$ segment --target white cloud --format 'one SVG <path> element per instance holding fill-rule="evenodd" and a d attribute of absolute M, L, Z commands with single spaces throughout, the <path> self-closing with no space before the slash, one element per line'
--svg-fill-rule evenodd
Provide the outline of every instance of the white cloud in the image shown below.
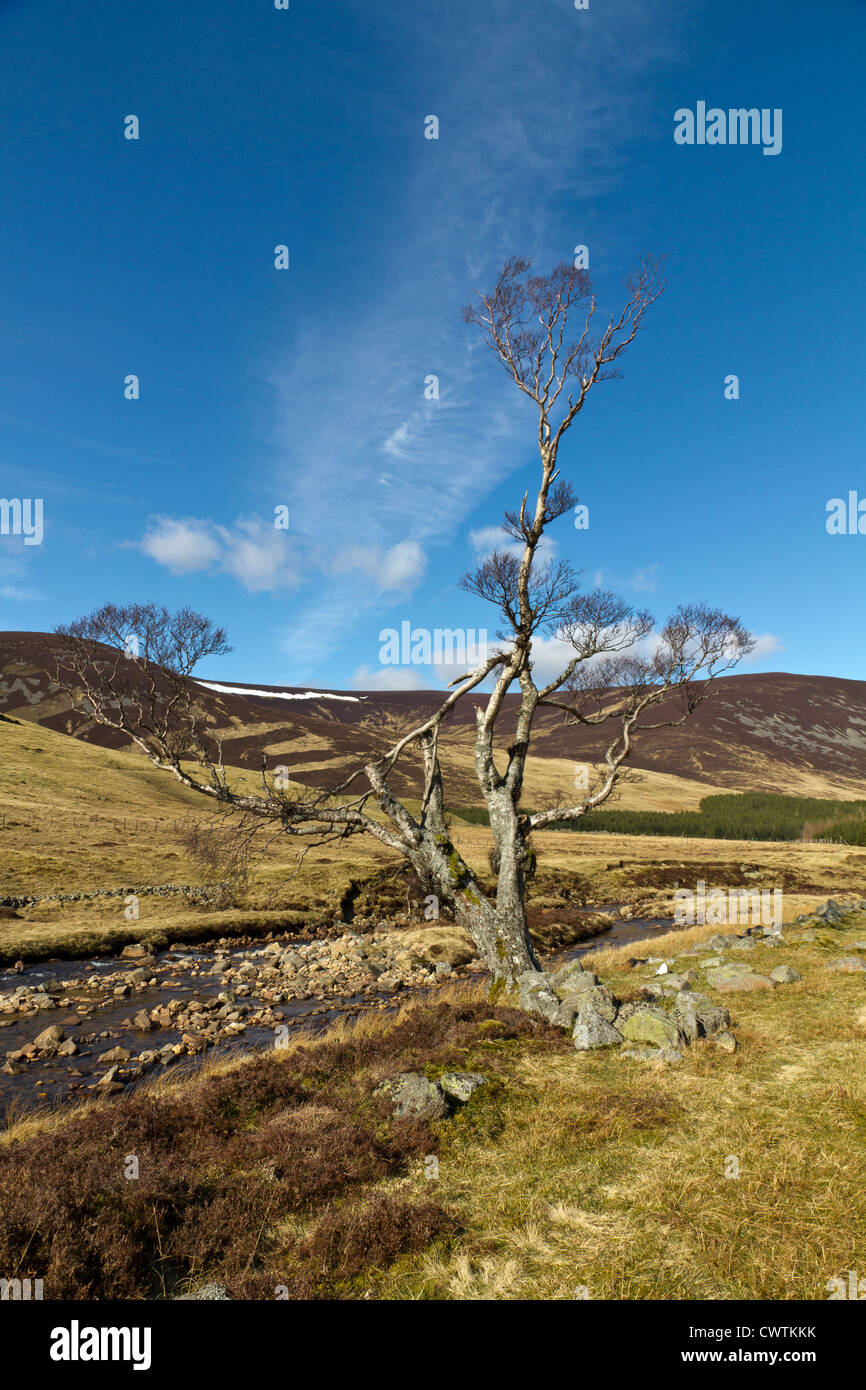
<path fill-rule="evenodd" d="M 410 427 L 408 422 L 403 422 L 388 436 L 383 445 L 384 452 L 391 457 L 401 459 L 408 457 L 407 445 L 410 437 Z"/>
<path fill-rule="evenodd" d="M 149 530 L 138 544 L 139 550 L 175 574 L 197 572 L 215 565 L 220 557 L 220 546 L 216 539 L 210 534 L 207 523 L 193 519 L 183 520 L 166 517 L 156 517 L 151 521 Z"/>
<path fill-rule="evenodd" d="M 231 528 L 216 524 L 209 519 L 156 516 L 150 520 L 149 527 L 141 541 L 131 544 L 174 574 L 185 574 L 209 570 L 231 574 L 250 592 L 275 591 L 298 583 L 298 576 L 292 564 L 293 553 L 290 541 L 285 532 L 258 518 L 239 518 Z"/>
<path fill-rule="evenodd" d="M 602 569 L 595 571 L 593 577 L 593 586 L 598 587 L 608 587 L 616 591 L 626 590 L 631 591 L 646 592 L 655 591 L 657 587 L 657 580 L 658 562 L 653 562 L 645 566 L 634 570 L 630 575 L 623 577 Z"/>
<path fill-rule="evenodd" d="M 499 525 L 474 529 L 469 532 L 469 539 L 478 560 L 482 560 L 495 550 L 505 551 L 520 555 L 523 551 L 525 542 L 513 538 Z M 556 540 L 548 534 L 544 534 L 536 549 L 537 560 L 552 559 L 556 553 L 558 548 Z"/>
<path fill-rule="evenodd" d="M 236 578 L 251 592 L 272 591 L 297 584 L 298 578 L 290 563 L 292 556 L 290 542 L 285 532 L 275 529 L 273 525 L 254 518 L 237 520 L 234 531 L 222 527 L 216 528 L 224 546 L 222 568 Z"/>
<path fill-rule="evenodd" d="M 376 668 L 363 665 L 354 672 L 350 682 L 350 688 L 363 691 L 380 690 L 384 691 L 413 690 L 423 690 L 432 688 L 429 679 L 425 679 L 421 669 L 410 667 L 384 666 Z"/>
<path fill-rule="evenodd" d="M 372 580 L 379 591 L 384 593 L 409 592 L 421 581 L 427 565 L 425 553 L 416 541 L 404 540 L 386 549 L 371 546 L 367 547 L 353 546 L 346 549 L 333 560 L 333 568 L 336 573 L 344 573 L 359 569 Z"/>
<path fill-rule="evenodd" d="M 784 650 L 784 646 L 780 639 L 772 634 L 766 633 L 761 635 L 753 634 L 755 638 L 755 647 L 745 660 L 750 664 L 760 661 L 769 655 Z"/>
<path fill-rule="evenodd" d="M 2 585 L 0 589 L 0 596 L 8 601 L 28 602 L 33 601 L 43 601 L 47 596 L 38 590 L 12 585 Z"/>

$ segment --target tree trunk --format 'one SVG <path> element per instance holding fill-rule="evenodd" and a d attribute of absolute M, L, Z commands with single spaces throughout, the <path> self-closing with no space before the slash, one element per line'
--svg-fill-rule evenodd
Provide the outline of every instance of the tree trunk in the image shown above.
<path fill-rule="evenodd" d="M 496 904 L 485 896 L 465 862 L 447 836 L 425 834 L 414 848 L 410 857 L 417 874 L 438 898 L 440 906 L 449 906 L 457 920 L 471 935 L 492 977 L 492 993 L 497 995 L 515 988 L 517 978 L 526 971 L 538 971 L 540 967 L 529 938 L 522 888 L 522 868 L 514 854 L 506 853 L 504 864 L 500 869 Z"/>

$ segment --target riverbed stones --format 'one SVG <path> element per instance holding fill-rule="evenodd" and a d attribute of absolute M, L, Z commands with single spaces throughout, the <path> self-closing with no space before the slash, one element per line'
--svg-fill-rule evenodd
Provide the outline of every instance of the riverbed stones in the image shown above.
<path fill-rule="evenodd" d="M 63 1029 L 57 1025 L 51 1025 L 38 1034 L 33 1041 L 33 1046 L 43 1054 L 56 1052 L 60 1044 L 64 1042 L 66 1035 Z"/>

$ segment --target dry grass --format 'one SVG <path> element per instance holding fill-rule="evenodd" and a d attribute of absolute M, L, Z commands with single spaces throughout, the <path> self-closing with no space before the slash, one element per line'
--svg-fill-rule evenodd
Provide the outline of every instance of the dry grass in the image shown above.
<path fill-rule="evenodd" d="M 819 942 L 785 950 L 760 947 L 747 958 L 758 971 L 788 960 L 804 975 L 802 983 L 756 994 L 725 996 L 741 1046 L 734 1056 L 718 1052 L 707 1040 L 692 1046 L 676 1067 L 627 1061 L 612 1053 L 517 1057 L 505 1095 L 496 1099 L 497 1128 L 485 1138 L 482 1111 L 494 1101 L 479 1093 L 472 1125 L 454 1121 L 441 1137 L 438 1196 L 464 1228 L 454 1245 L 425 1251 L 399 1262 L 376 1287 L 379 1298 L 574 1298 L 581 1285 L 596 1299 L 824 1299 L 829 1278 L 866 1265 L 866 1206 L 863 1147 L 866 1136 L 866 1047 L 862 975 L 842 976 L 823 969 L 829 959 L 866 935 L 866 918 L 833 936 L 833 949 Z M 639 980 L 624 950 L 604 954 L 605 977 L 624 993 Z M 699 929 L 678 941 L 699 940 Z"/>

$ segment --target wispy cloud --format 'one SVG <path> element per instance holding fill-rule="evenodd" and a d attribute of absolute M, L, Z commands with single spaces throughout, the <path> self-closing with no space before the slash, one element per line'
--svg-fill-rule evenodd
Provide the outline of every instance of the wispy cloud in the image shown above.
<path fill-rule="evenodd" d="M 616 591 L 625 590 L 635 592 L 654 592 L 657 588 L 657 576 L 659 567 L 657 561 L 646 566 L 636 569 L 626 576 L 620 576 L 610 571 L 602 569 L 596 570 L 593 576 L 593 583 L 595 587 L 603 587 L 610 588 Z"/>
<path fill-rule="evenodd" d="M 362 277 L 347 275 L 333 301 L 320 305 L 315 322 L 289 326 L 291 347 L 269 355 L 260 372 L 275 398 L 269 441 L 276 453 L 272 486 L 315 531 L 325 530 L 335 552 L 347 553 L 363 533 L 366 545 L 383 552 L 401 537 L 431 552 L 452 540 L 498 484 L 527 459 L 534 431 L 532 407 L 509 383 L 459 315 L 473 288 L 490 282 L 507 255 L 527 251 L 544 267 L 570 255 L 581 207 L 621 178 L 630 139 L 642 130 L 641 81 L 672 42 L 641 4 L 612 5 L 599 25 L 573 9 L 545 15 L 543 45 L 539 46 L 538 16 L 525 7 L 499 2 L 485 8 L 484 16 L 463 10 L 459 33 L 426 31 L 423 38 L 429 109 L 440 115 L 440 140 L 424 141 L 422 124 L 428 106 L 418 106 L 417 143 L 408 178 L 395 187 L 395 206 L 380 208 L 388 259 Z M 347 594 L 341 607 L 347 631 L 370 610 Z M 622 269 L 617 247 L 609 244 L 597 259 Z M 407 40 L 418 45 L 417 16 L 403 16 Z M 424 386 L 431 374 L 438 378 L 439 399 L 427 400 Z M 398 200 L 402 234 L 397 245 L 391 235 Z M 291 629 L 307 625 L 302 598 Z M 558 92 L 555 116 L 550 111 L 550 90 Z M 609 100 L 614 76 L 618 101 Z"/>

